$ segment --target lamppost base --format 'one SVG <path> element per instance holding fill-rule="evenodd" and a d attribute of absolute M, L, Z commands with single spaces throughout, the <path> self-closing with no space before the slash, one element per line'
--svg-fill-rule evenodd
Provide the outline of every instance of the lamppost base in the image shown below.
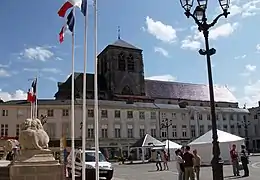
<path fill-rule="evenodd" d="M 211 165 L 212 163 L 213 180 L 224 180 L 223 173 L 223 161 L 217 160 L 212 159 Z"/>

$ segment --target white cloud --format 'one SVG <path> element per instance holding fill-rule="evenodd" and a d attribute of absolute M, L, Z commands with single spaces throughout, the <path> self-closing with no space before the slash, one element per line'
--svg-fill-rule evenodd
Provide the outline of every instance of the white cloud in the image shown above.
<path fill-rule="evenodd" d="M 198 31 L 196 27 L 195 29 L 196 26 L 193 26 L 190 28 L 192 32 L 192 35 L 187 36 L 182 42 L 181 48 L 186 49 L 194 50 L 198 50 L 201 46 L 201 42 L 204 42 L 204 38 L 203 33 Z M 214 40 L 216 40 L 221 37 L 227 37 L 231 35 L 237 28 L 239 24 L 237 23 L 227 23 L 216 27 L 210 30 L 209 35 L 209 39 Z"/>
<path fill-rule="evenodd" d="M 246 64 L 246 68 L 245 66 L 246 70 L 247 70 L 251 72 L 255 71 L 256 70 L 256 66 L 254 65 L 248 64 L 247 66 Z"/>
<path fill-rule="evenodd" d="M 246 57 L 245 53 L 244 55 L 238 56 L 237 56 L 233 59 L 242 59 L 246 58 Z"/>
<path fill-rule="evenodd" d="M 5 92 L 0 89 L 0 98 L 5 101 L 14 100 L 23 100 L 27 99 L 27 93 L 22 90 L 18 89 L 20 90 L 17 90 L 13 93 Z"/>
<path fill-rule="evenodd" d="M 0 64 L 0 68 L 9 68 L 11 64 L 11 62 L 7 63 L 9 64 Z"/>
<path fill-rule="evenodd" d="M 168 51 L 167 51 L 164 49 L 160 47 L 154 47 L 154 51 L 157 52 L 166 57 L 170 56 L 169 55 Z"/>
<path fill-rule="evenodd" d="M 25 68 L 22 70 L 26 71 L 31 72 L 38 72 L 39 70 L 35 68 Z"/>
<path fill-rule="evenodd" d="M 60 61 L 64 60 L 63 59 L 59 57 L 56 57 L 55 60 Z"/>
<path fill-rule="evenodd" d="M 54 53 L 45 47 L 40 47 L 38 46 L 34 48 L 26 48 L 22 53 L 21 51 L 20 56 L 22 56 L 24 58 L 31 60 L 36 60 L 43 61 L 43 62 L 50 59 L 54 56 Z"/>
<path fill-rule="evenodd" d="M 177 78 L 169 74 L 165 74 L 167 75 L 162 75 L 156 76 L 146 77 L 145 79 L 153 80 L 162 81 L 176 81 Z"/>
<path fill-rule="evenodd" d="M 232 2 L 231 0 L 229 11 L 230 13 L 229 18 L 235 16 L 242 16 L 240 17 L 244 18 L 257 15 L 260 9 L 260 0 L 249 0 L 251 1 L 245 0 L 233 0 Z M 222 10 L 223 9 L 219 8 L 217 10 L 218 15 L 221 11 L 222 13 Z"/>
<path fill-rule="evenodd" d="M 59 69 L 55 68 L 45 68 L 41 69 L 33 68 L 25 68 L 22 70 L 30 72 L 42 72 L 51 73 L 55 73 L 56 74 L 61 72 Z"/>
<path fill-rule="evenodd" d="M 146 31 L 157 38 L 157 39 L 167 43 L 171 43 L 175 41 L 176 41 L 177 38 L 176 31 L 172 26 L 164 24 L 160 21 L 155 21 L 151 18 L 148 15 L 146 18 L 146 27 L 147 25 Z"/>
<path fill-rule="evenodd" d="M 0 77 L 8 77 L 12 75 L 7 71 L 4 69 L 0 69 Z"/>
<path fill-rule="evenodd" d="M 182 43 L 181 48 L 186 49 L 194 50 L 198 50 L 201 46 L 201 42 L 199 41 L 193 40 L 191 36 L 187 36 L 186 39 L 182 40 Z"/>
<path fill-rule="evenodd" d="M 209 33 L 209 39 L 215 40 L 219 38 L 220 37 L 227 37 L 231 35 L 237 28 L 238 27 L 238 23 L 227 23 L 216 27 L 216 28 L 211 29 Z M 199 40 L 199 39 L 202 40 L 204 39 L 202 32 L 196 31 L 195 36 L 194 34 L 194 39 Z"/>
<path fill-rule="evenodd" d="M 260 9 L 260 0 L 252 0 L 242 5 L 242 17 L 244 17 L 255 16 Z"/>
<path fill-rule="evenodd" d="M 244 97 L 240 98 L 239 100 L 240 104 L 242 104 L 246 103 L 247 105 L 247 107 L 251 107 L 258 106 L 258 100 L 260 100 L 260 80 L 257 81 L 253 83 L 250 83 L 244 87 L 244 93 L 243 91 Z"/>
<path fill-rule="evenodd" d="M 56 73 L 60 73 L 61 71 L 59 69 L 53 68 L 44 68 L 40 70 L 43 72 Z"/>
<path fill-rule="evenodd" d="M 256 47 L 257 51 L 260 52 L 260 44 L 257 44 Z"/>
<path fill-rule="evenodd" d="M 245 67 L 245 71 L 239 75 L 243 76 L 247 76 L 247 77 L 251 75 L 253 71 L 254 72 L 256 70 L 256 66 L 255 65 L 247 64 Z"/>

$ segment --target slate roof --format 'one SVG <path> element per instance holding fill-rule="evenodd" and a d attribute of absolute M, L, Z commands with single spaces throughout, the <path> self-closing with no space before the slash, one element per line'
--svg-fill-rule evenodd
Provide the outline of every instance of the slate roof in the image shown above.
<path fill-rule="evenodd" d="M 200 84 L 196 84 L 177 82 L 170 82 L 151 80 L 145 80 L 145 82 L 146 96 L 151 97 L 157 99 L 177 99 L 186 100 L 205 101 L 209 101 L 209 92 L 208 85 Z M 216 86 L 214 88 L 215 102 L 231 102 L 235 103 L 238 102 L 237 100 L 231 92 L 225 87 Z"/>
<path fill-rule="evenodd" d="M 58 86 L 59 88 L 58 90 L 54 96 L 57 97 L 62 93 L 69 94 L 70 94 L 71 84 L 71 74 L 70 77 L 64 82 L 58 82 Z M 83 88 L 83 73 L 75 72 L 75 93 L 77 93 L 81 96 L 82 96 Z M 98 85 L 99 91 L 107 92 L 107 83 L 105 79 L 102 75 L 98 75 Z M 94 89 L 94 74 L 91 74 L 87 73 L 87 80 L 86 78 L 87 84 L 87 90 L 89 91 L 93 91 Z"/>
<path fill-rule="evenodd" d="M 140 50 L 142 49 L 138 48 L 131 44 L 121 39 L 118 39 L 118 40 L 111 44 L 110 45 L 118 47 L 128 48 L 133 49 Z"/>

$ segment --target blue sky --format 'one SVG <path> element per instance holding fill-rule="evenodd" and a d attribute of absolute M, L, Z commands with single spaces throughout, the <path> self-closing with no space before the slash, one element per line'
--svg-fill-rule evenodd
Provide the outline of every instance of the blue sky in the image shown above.
<path fill-rule="evenodd" d="M 121 39 L 143 49 L 143 54 L 145 65 L 145 74 L 147 78 L 207 84 L 206 58 L 201 56 L 196 52 L 205 45 L 202 36 L 198 32 L 192 19 L 187 19 L 178 1 L 172 0 L 166 0 L 162 1 L 156 0 L 143 1 L 137 0 L 98 0 L 98 50 L 99 52 L 108 44 L 117 40 L 117 27 L 121 26 Z M 39 74 L 39 98 L 52 98 L 57 90 L 57 81 L 64 81 L 71 72 L 71 36 L 66 34 L 64 43 L 58 44 L 58 34 L 65 21 L 57 15 L 57 11 L 65 0 L 49 0 L 41 1 L 29 0 L 23 1 L 3 0 L 0 9 L 0 14 L 2 26 L 0 36 L 1 42 L 0 55 L 0 95 L 4 100 L 24 98 L 31 82 L 27 80 Z M 260 9 L 260 0 L 231 0 L 230 16 L 226 19 L 222 18 L 210 32 L 210 46 L 216 48 L 217 52 L 212 58 L 214 83 L 218 85 L 227 85 L 241 104 L 246 103 L 250 106 L 255 106 L 260 98 L 260 81 L 258 68 L 260 64 L 259 60 L 260 54 L 260 41 L 259 36 L 260 26 L 254 25 L 259 21 Z M 83 71 L 83 52 L 84 18 L 78 9 L 76 15 L 76 34 L 75 71 Z M 93 8 L 90 4 L 89 9 L 88 50 L 88 72 L 93 72 L 94 65 L 93 34 L 94 30 L 93 23 Z M 209 0 L 208 9 L 209 20 L 218 14 L 220 10 L 217 1 Z"/>

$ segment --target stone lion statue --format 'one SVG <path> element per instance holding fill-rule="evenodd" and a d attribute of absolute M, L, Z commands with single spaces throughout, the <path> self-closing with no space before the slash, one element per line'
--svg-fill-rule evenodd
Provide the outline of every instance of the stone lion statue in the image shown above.
<path fill-rule="evenodd" d="M 29 119 L 31 118 L 27 119 L 20 125 L 21 131 L 20 130 L 19 140 L 21 148 L 21 150 L 41 150 L 48 149 L 49 137 L 47 133 L 45 131 L 40 120 L 38 119 Z"/>

